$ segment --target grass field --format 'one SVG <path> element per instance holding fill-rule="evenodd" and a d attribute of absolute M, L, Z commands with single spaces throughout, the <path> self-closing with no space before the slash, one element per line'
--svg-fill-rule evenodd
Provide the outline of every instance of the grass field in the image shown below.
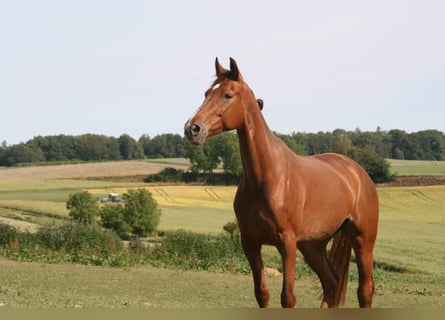
<path fill-rule="evenodd" d="M 222 274 L 203 272 L 178 271 L 148 267 L 137 267 L 126 269 L 70 265 L 55 265 L 15 262 L 0 258 L 0 305 L 15 307 L 132 307 L 142 308 L 155 307 L 255 307 L 250 275 Z M 378 238 L 375 251 L 375 261 L 381 267 L 376 270 L 376 284 L 375 307 L 445 307 L 445 186 L 429 186 L 424 187 L 389 187 L 379 188 L 381 215 Z M 48 173 L 51 178 L 36 172 L 37 168 L 0 169 L 0 216 L 47 224 L 55 216 L 66 217 L 65 201 L 70 193 L 86 189 L 100 198 L 110 192 L 124 193 L 128 188 L 147 187 L 158 202 L 162 210 L 160 230 L 184 229 L 206 233 L 220 233 L 224 224 L 234 219 L 232 203 L 236 187 L 145 185 L 130 183 L 80 179 L 89 171 L 76 166 L 77 176 L 71 172 L 72 167 L 61 166 L 69 172 L 65 173 L 63 168 L 54 168 L 58 173 Z M 314 275 L 299 275 L 296 284 L 300 307 L 318 307 L 319 285 Z M 271 288 L 272 306 L 279 306 L 280 277 L 268 276 L 268 282 Z M 352 266 L 346 307 L 355 307 L 356 271 Z M 126 175 L 126 168 L 131 168 L 131 163 L 120 163 L 120 174 Z M 103 177 L 109 176 L 108 171 L 97 166 L 93 171 L 97 174 L 102 171 Z"/>
<path fill-rule="evenodd" d="M 387 159 L 391 165 L 390 169 L 391 173 L 399 175 L 445 175 L 445 161 L 422 161 L 412 160 L 414 161 Z"/>
<path fill-rule="evenodd" d="M 225 308 L 256 307 L 250 275 L 213 273 L 201 271 L 181 271 L 148 267 L 135 267 L 129 269 L 60 264 L 54 265 L 11 261 L 0 258 L 0 284 L 0 305 L 9 307 L 56 308 L 211 308 Z M 381 308 L 444 307 L 444 284 L 429 275 L 413 274 L 393 274 L 382 279 L 378 278 L 374 305 Z M 296 290 L 300 307 L 310 308 L 319 306 L 319 285 L 315 278 L 306 276 L 296 279 Z M 281 277 L 267 276 L 267 280 L 271 293 L 271 307 L 279 307 L 279 300 L 281 284 Z M 351 281 L 348 288 L 346 307 L 356 307 L 355 282 Z"/>

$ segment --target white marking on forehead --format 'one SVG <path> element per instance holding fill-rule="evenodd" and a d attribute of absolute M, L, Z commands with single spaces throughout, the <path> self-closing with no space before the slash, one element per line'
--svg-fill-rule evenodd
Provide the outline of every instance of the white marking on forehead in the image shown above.
<path fill-rule="evenodd" d="M 220 83 L 215 84 L 212 88 L 212 90 L 215 90 L 220 87 Z"/>

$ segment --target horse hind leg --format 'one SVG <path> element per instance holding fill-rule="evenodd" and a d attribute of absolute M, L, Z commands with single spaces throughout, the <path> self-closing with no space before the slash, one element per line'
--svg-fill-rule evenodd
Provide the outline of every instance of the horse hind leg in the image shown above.
<path fill-rule="evenodd" d="M 377 226 L 373 226 L 370 222 L 367 226 L 366 230 L 361 230 L 353 224 L 351 224 L 346 227 L 345 231 L 350 241 L 355 254 L 359 278 L 357 293 L 360 308 L 369 308 L 372 306 L 372 302 L 375 286 L 372 274 L 373 274 L 373 252 L 376 236 Z"/>
<path fill-rule="evenodd" d="M 373 252 L 378 230 L 379 208 L 378 194 L 374 185 L 369 179 L 367 183 L 362 183 L 361 196 L 357 201 L 355 210 L 351 214 L 350 223 L 344 225 L 343 230 L 346 235 L 349 239 L 356 258 L 359 277 L 357 293 L 360 307 L 371 307 L 375 286 L 373 278 Z"/>
<path fill-rule="evenodd" d="M 363 308 L 369 308 L 372 306 L 372 302 L 375 286 L 372 274 L 373 272 L 373 251 L 374 241 L 363 239 L 363 237 L 358 237 L 351 239 L 351 241 L 355 254 L 356 258 L 359 277 L 359 282 L 357 291 L 357 295 L 359 302 L 359 306 Z"/>
<path fill-rule="evenodd" d="M 322 286 L 323 292 L 323 297 L 321 305 L 321 308 L 327 308 L 336 307 L 335 298 L 336 289 L 339 283 L 338 276 L 335 271 L 332 265 L 327 257 L 326 246 L 327 242 L 319 242 L 299 247 L 299 249 L 302 253 L 306 262 L 317 275 L 319 278 Z"/>

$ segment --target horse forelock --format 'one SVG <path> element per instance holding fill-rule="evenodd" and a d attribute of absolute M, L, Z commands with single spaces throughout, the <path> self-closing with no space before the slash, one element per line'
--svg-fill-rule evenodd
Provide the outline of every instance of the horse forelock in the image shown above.
<path fill-rule="evenodd" d="M 213 90 L 218 88 L 221 84 L 224 79 L 221 77 L 217 77 L 213 82 L 210 87 L 210 89 L 214 89 Z"/>
<path fill-rule="evenodd" d="M 208 90 L 204 93 L 207 97 L 207 94 L 214 90 L 218 89 L 226 80 L 235 81 L 229 77 L 231 72 L 229 69 L 228 71 L 216 77 L 216 78 L 212 83 Z M 256 106 L 257 104 L 261 111 L 262 110 L 263 104 L 262 99 L 260 103 L 257 100 L 255 94 L 251 88 L 243 81 L 239 84 L 246 86 L 248 90 L 244 90 L 244 95 L 249 101 L 251 97 L 253 102 L 254 100 Z M 248 95 L 249 91 L 251 94 L 250 98 Z"/>

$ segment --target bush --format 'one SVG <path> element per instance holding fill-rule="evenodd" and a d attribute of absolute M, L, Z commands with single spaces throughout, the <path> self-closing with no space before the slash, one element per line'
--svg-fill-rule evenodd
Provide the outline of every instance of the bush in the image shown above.
<path fill-rule="evenodd" d="M 20 232 L 15 228 L 6 224 L 0 224 L 0 246 L 9 246 L 14 242 L 18 241 L 20 237 Z"/>
<path fill-rule="evenodd" d="M 144 179 L 144 182 L 182 182 L 184 179 L 184 171 L 179 169 L 180 170 L 170 167 L 168 167 L 155 174 L 151 174 Z"/>
<path fill-rule="evenodd" d="M 162 243 L 154 252 L 151 259 L 152 264 L 185 269 L 191 269 L 215 271 L 241 272 L 246 273 L 250 272 L 249 266 L 244 254 L 238 237 L 233 240 L 228 236 L 224 234 L 213 236 L 199 234 L 182 230 L 168 233 Z"/>
<path fill-rule="evenodd" d="M 21 232 L 11 227 L 0 224 L 0 245 L 1 253 L 10 258 L 21 261 L 58 262 L 79 263 L 106 266 L 125 266 L 129 265 L 128 252 L 119 237 L 111 231 L 102 229 L 97 226 L 74 223 L 63 223 L 65 224 L 45 226 L 41 227 L 35 235 L 27 232 Z"/>
<path fill-rule="evenodd" d="M 127 251 L 119 237 L 113 232 L 109 230 L 105 230 L 97 226 L 91 225 L 83 225 L 75 223 L 67 223 L 59 225 L 54 225 L 42 227 L 37 234 L 41 242 L 42 246 L 53 251 L 57 251 L 65 255 L 64 261 L 69 262 L 98 265 L 127 265 L 126 259 Z"/>
<path fill-rule="evenodd" d="M 168 182 L 173 183 L 182 182 L 189 183 L 193 182 L 204 183 L 212 185 L 234 185 L 238 184 L 241 177 L 241 173 L 236 174 L 229 172 L 225 172 L 219 173 L 211 172 L 201 173 L 190 171 L 186 172 L 173 168 L 169 167 L 164 169 L 158 173 L 149 175 L 144 180 L 144 182 Z"/>
<path fill-rule="evenodd" d="M 239 236 L 239 228 L 237 220 L 234 220 L 234 221 L 226 223 L 223 227 L 223 230 L 230 234 L 232 241 L 235 239 L 235 236 Z"/>
<path fill-rule="evenodd" d="M 129 243 L 129 248 L 125 247 L 121 239 L 112 231 L 103 229 L 95 225 L 85 225 L 71 222 L 55 225 L 44 226 L 35 234 L 21 232 L 7 225 L 0 224 L 0 255 L 19 261 L 35 261 L 47 263 L 77 263 L 90 265 L 111 266 L 125 266 L 148 263 L 157 266 L 185 269 L 202 270 L 221 272 L 234 272 L 249 273 L 250 269 L 240 244 L 240 238 L 237 234 L 232 240 L 228 234 L 222 234 L 215 236 L 204 235 L 181 230 L 174 232 L 170 232 L 159 242 L 152 243 L 142 242 L 139 238 Z"/>
<path fill-rule="evenodd" d="M 33 247 L 38 243 L 37 236 L 33 234 L 26 232 L 22 232 L 15 228 L 6 224 L 0 224 L 0 247 L 10 251 L 15 252 L 19 251 L 23 247 Z"/>

